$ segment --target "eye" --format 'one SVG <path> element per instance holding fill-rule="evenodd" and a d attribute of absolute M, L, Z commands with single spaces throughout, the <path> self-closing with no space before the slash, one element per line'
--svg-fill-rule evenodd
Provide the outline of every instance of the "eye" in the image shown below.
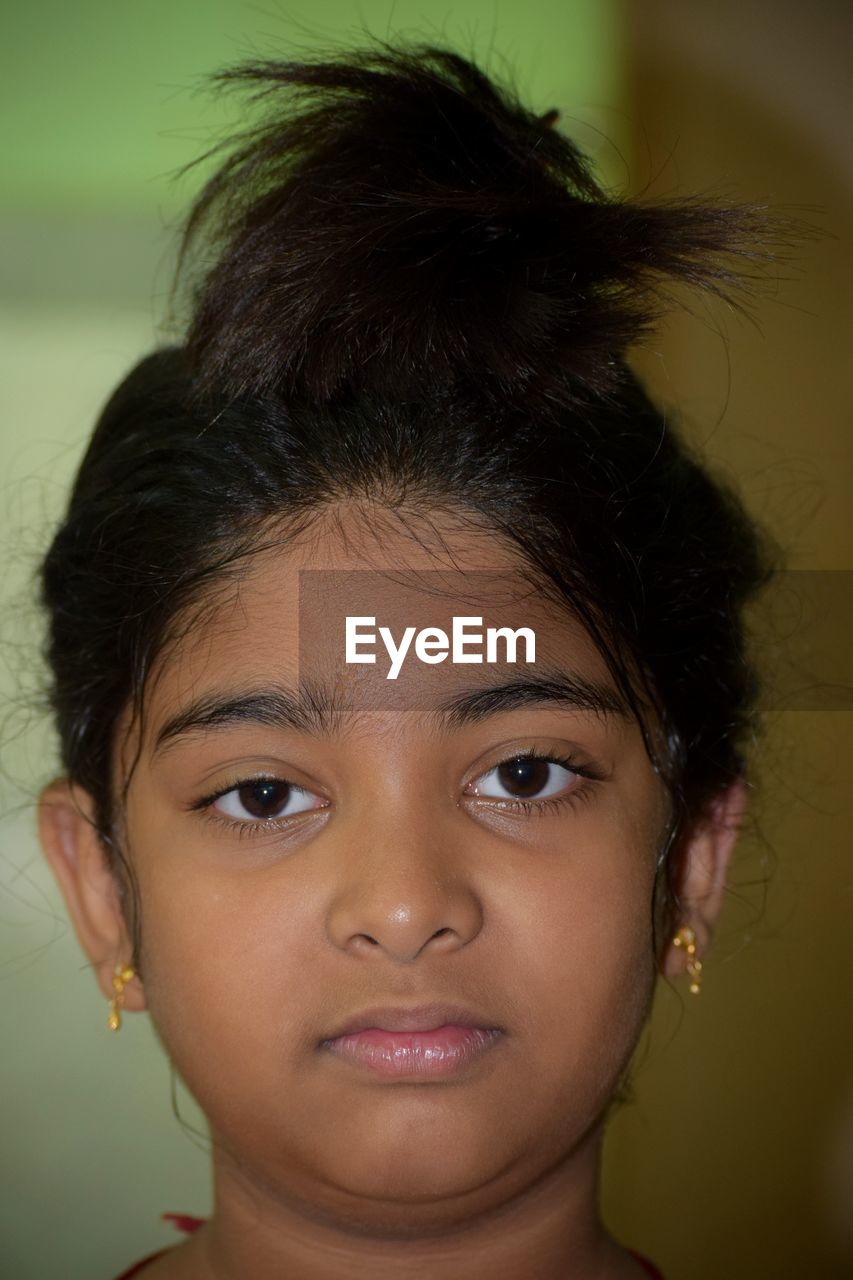
<path fill-rule="evenodd" d="M 211 808 L 232 819 L 253 822 L 282 818 L 311 809 L 319 798 L 306 789 L 280 779 L 266 778 L 249 779 L 216 797 L 211 803 Z"/>
<path fill-rule="evenodd" d="M 556 795 L 577 779 L 581 771 L 570 767 L 570 762 L 543 756 L 520 755 L 500 763 L 472 783 L 473 794 L 483 797 L 510 799 L 544 799 Z"/>

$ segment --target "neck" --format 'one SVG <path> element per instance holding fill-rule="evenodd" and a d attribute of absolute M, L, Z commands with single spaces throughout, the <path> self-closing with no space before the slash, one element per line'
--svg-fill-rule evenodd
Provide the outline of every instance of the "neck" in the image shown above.
<path fill-rule="evenodd" d="M 546 1170 L 531 1183 L 529 1169 L 507 1168 L 488 1183 L 454 1199 L 423 1199 L 406 1203 L 360 1198 L 338 1187 L 317 1188 L 302 1177 L 300 1186 L 272 1187 L 238 1167 L 216 1139 L 214 1166 L 215 1212 L 209 1221 L 175 1252 L 173 1276 L 192 1275 L 193 1280 L 275 1280 L 296 1275 L 302 1280 L 353 1280 L 368 1273 L 372 1280 L 398 1280 L 402 1276 L 440 1275 L 443 1280 L 467 1280 L 481 1273 L 513 1280 L 632 1280 L 642 1274 L 640 1267 L 603 1228 L 598 1211 L 599 1174 L 603 1125 L 599 1122 L 561 1164 Z M 181 1270 L 177 1254 L 183 1254 L 186 1270 Z"/>

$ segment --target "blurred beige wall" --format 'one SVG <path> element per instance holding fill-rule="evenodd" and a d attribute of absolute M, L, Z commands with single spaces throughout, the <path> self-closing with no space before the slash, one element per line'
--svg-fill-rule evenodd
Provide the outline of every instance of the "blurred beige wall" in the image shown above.
<path fill-rule="evenodd" d="M 849 993 L 853 969 L 853 718 L 840 688 L 826 694 L 804 685 L 799 699 L 777 700 L 768 720 L 768 738 L 756 753 L 760 836 L 743 842 L 718 937 L 703 970 L 703 994 L 695 1002 L 660 987 L 654 1022 L 635 1069 L 636 1102 L 617 1117 L 608 1140 L 606 1186 L 614 1221 L 676 1280 L 758 1277 L 770 1280 L 838 1280 L 853 1275 L 853 1015 Z M 693 316 L 674 318 L 636 362 L 655 394 L 677 414 L 788 550 L 791 587 L 820 580 L 826 616 L 807 616 L 793 637 L 815 682 L 826 680 L 824 640 L 847 658 L 840 679 L 853 671 L 853 241 L 853 6 L 792 0 L 647 1 L 623 4 L 632 189 L 652 196 L 692 190 L 791 209 L 822 232 L 822 238 L 803 244 L 755 309 L 755 327 L 722 305 L 695 305 Z M 786 632 L 772 631 L 784 651 Z"/>

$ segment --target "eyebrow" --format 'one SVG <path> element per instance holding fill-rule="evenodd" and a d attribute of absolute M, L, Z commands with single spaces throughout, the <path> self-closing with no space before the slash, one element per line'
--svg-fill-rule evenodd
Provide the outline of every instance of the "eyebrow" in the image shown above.
<path fill-rule="evenodd" d="M 170 744 L 185 736 L 245 724 L 290 730 L 315 736 L 331 736 L 340 731 L 351 708 L 337 697 L 331 688 L 315 683 L 304 683 L 297 689 L 285 685 L 207 693 L 166 722 L 157 733 L 153 750 L 155 755 L 164 752 Z M 567 671 L 555 669 L 500 684 L 481 686 L 456 693 L 428 711 L 440 728 L 455 730 L 518 708 L 536 705 L 554 705 L 573 710 L 591 712 L 602 718 L 616 717 L 626 720 L 633 718 L 624 700 L 612 688 Z"/>

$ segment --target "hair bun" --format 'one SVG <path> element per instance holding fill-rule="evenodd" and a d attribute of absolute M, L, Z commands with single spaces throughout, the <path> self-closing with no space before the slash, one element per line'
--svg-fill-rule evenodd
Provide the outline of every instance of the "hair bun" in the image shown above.
<path fill-rule="evenodd" d="M 232 149 L 193 204 L 184 229 L 178 278 L 191 260 L 214 261 L 194 282 L 186 348 L 198 393 L 306 395 L 319 402 L 358 388 L 404 398 L 445 386 L 471 394 L 563 404 L 612 393 L 620 379 L 623 352 L 651 326 L 660 310 L 667 280 L 685 280 L 728 295 L 744 280 L 737 261 L 769 256 L 754 245 L 764 221 L 758 211 L 681 199 L 648 207 L 606 196 L 577 147 L 553 128 L 556 112 L 537 116 L 491 82 L 471 61 L 445 49 L 381 47 L 325 60 L 249 62 L 216 74 L 214 83 L 254 88 L 251 101 L 267 107 L 260 124 L 206 154 Z"/>

